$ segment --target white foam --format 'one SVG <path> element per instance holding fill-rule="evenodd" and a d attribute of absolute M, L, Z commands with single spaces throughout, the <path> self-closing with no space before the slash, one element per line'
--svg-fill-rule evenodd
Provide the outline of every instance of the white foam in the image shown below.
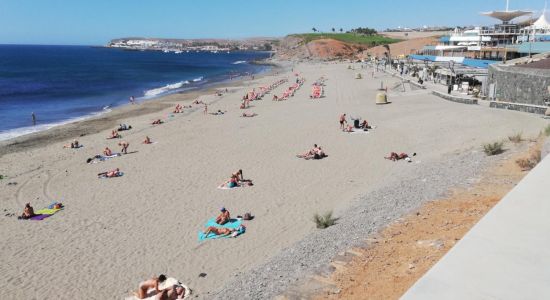
<path fill-rule="evenodd" d="M 204 77 L 202 76 L 197 78 L 196 78 L 191 81 L 196 82 L 202 81 Z"/>
<path fill-rule="evenodd" d="M 237 65 L 235 64 L 243 64 L 248 62 L 246 61 L 236 61 L 231 64 Z"/>
<path fill-rule="evenodd" d="M 189 81 L 182 81 L 173 84 L 169 84 L 163 87 L 152 89 L 145 92 L 144 95 L 147 97 L 151 97 L 159 95 L 175 89 L 178 89 L 190 83 Z"/>

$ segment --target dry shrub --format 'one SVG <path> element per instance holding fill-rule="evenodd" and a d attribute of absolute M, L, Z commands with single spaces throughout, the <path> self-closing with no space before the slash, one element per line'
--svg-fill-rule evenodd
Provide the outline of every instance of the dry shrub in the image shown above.
<path fill-rule="evenodd" d="M 541 160 L 541 151 L 535 151 L 531 156 L 527 158 L 523 158 L 516 160 L 517 165 L 524 171 L 527 171 L 533 169 Z"/>

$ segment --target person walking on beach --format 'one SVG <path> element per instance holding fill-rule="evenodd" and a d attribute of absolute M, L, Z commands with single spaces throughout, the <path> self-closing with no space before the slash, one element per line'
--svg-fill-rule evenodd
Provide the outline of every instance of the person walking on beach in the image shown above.
<path fill-rule="evenodd" d="M 345 112 L 344 114 L 340 116 L 340 121 L 339 119 L 340 125 L 340 127 L 343 131 L 345 128 L 345 124 L 347 124 L 346 116 Z"/>
<path fill-rule="evenodd" d="M 134 96 L 130 96 L 130 100 L 129 98 L 130 104 L 135 104 L 135 97 Z"/>
<path fill-rule="evenodd" d="M 34 112 L 31 113 L 33 126 L 36 125 L 36 116 Z"/>
<path fill-rule="evenodd" d="M 208 104 L 204 103 L 204 115 L 207 115 L 208 111 L 207 105 Z"/>

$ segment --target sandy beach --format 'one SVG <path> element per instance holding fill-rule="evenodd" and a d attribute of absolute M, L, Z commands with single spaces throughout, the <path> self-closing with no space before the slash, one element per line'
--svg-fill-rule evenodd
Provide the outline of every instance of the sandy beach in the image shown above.
<path fill-rule="evenodd" d="M 417 170 L 438 165 L 460 155 L 478 159 L 482 144 L 502 139 L 519 132 L 526 136 L 536 136 L 549 121 L 525 113 L 458 104 L 435 97 L 425 90 L 389 93 L 390 105 L 376 106 L 374 99 L 381 81 L 391 88 L 398 80 L 379 72 L 371 79 L 370 72 L 357 65 L 350 71 L 347 63 L 311 63 L 294 64 L 294 71 L 306 79 L 306 84 L 287 101 L 270 101 L 273 94 L 280 95 L 296 78 L 290 70 L 220 87 L 229 89 L 223 96 L 203 95 L 199 98 L 208 104 L 209 113 L 219 110 L 228 112 L 220 116 L 204 115 L 202 105 L 196 105 L 180 114 L 170 113 L 176 104 L 189 105 L 199 95 L 172 95 L 141 108 L 121 108 L 107 121 L 87 124 L 86 135 L 77 138 L 84 147 L 76 150 L 62 148 L 82 129 L 76 124 L 58 128 L 60 138 L 43 138 L 22 146 L 0 146 L 0 174 L 8 176 L 0 181 L 2 254 L 0 299 L 123 299 L 137 289 L 139 282 L 161 273 L 177 278 L 192 288 L 200 300 L 223 296 L 222 288 L 234 280 L 236 274 L 244 274 L 264 264 L 305 238 L 319 232 L 312 220 L 313 214 L 331 210 L 342 220 L 360 196 L 390 185 L 407 193 L 407 183 L 396 185 L 394 179 L 405 173 L 413 181 Z M 239 238 L 198 241 L 198 233 L 209 219 L 217 215 L 220 207 L 226 207 L 234 217 L 250 211 L 256 218 L 245 222 L 248 231 Z M 108 133 L 120 123 L 130 124 L 134 129 L 122 132 L 123 140 L 130 143 L 129 154 L 95 164 L 86 164 L 86 159 L 100 153 L 107 146 L 118 152 L 117 140 L 107 140 Z M 19 215 L 28 201 L 37 209 L 48 206 L 53 201 L 63 202 L 66 209 L 43 221 L 25 221 L 3 215 L 11 213 Z M 341 113 L 366 119 L 377 128 L 366 134 L 349 134 L 339 130 L 338 118 Z M 253 101 L 249 109 L 239 110 L 240 100 L 252 87 L 264 86 L 284 78 L 289 80 L 259 101 Z M 242 169 L 245 178 L 252 179 L 255 186 L 220 191 L 217 187 L 238 169 Z M 295 156 L 312 148 L 314 142 L 323 147 L 329 157 L 318 161 L 306 161 Z M 323 76 L 327 78 L 324 98 L 309 100 L 312 82 Z M 383 158 L 391 152 L 417 153 L 412 163 L 388 161 Z M 96 173 L 120 167 L 124 177 L 98 180 Z M 140 142 L 148 135 L 155 143 L 147 146 Z M 164 119 L 164 124 L 152 127 L 151 120 Z M 259 114 L 252 118 L 240 118 L 243 112 Z M 375 205 L 391 207 L 395 205 L 389 201 Z M 362 71 L 364 79 L 353 79 Z M 416 202 L 404 207 L 415 208 Z"/>

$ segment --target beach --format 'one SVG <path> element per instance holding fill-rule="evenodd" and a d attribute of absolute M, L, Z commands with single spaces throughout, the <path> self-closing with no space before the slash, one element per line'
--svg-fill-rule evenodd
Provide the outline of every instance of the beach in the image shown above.
<path fill-rule="evenodd" d="M 353 235 L 358 242 L 380 228 L 463 180 L 474 178 L 478 169 L 493 162 L 482 153 L 482 144 L 497 141 L 519 132 L 535 138 L 548 121 L 529 114 L 449 102 L 432 95 L 427 90 L 389 91 L 390 105 L 375 105 L 375 96 L 380 85 L 395 86 L 400 80 L 378 72 L 374 78 L 357 64 L 350 70 L 347 63 L 305 62 L 251 80 L 223 84 L 217 88 L 229 91 L 221 96 L 213 95 L 212 91 L 171 95 L 137 107 L 125 106 L 98 120 L 54 128 L 57 137 L 43 133 L 9 146 L 10 141 L 0 144 L 0 173 L 8 176 L 0 181 L 0 201 L 3 214 L 20 214 L 28 201 L 37 209 L 56 201 L 62 202 L 66 208 L 44 221 L 23 221 L 13 217 L 1 216 L 2 253 L 0 297 L 8 299 L 68 299 L 85 297 L 91 299 L 123 299 L 137 289 L 139 282 L 161 273 L 177 278 L 190 287 L 199 299 L 224 298 L 225 290 L 229 299 L 271 298 L 302 273 L 295 270 L 311 270 L 314 265 L 293 263 L 293 274 L 273 273 L 285 277 L 281 282 L 258 283 L 256 291 L 238 293 L 225 288 L 238 280 L 242 286 L 251 286 L 247 276 L 254 270 L 261 269 L 283 254 L 299 261 L 316 251 L 332 251 L 349 246 L 339 240 L 326 248 L 296 247 L 302 241 L 323 235 L 312 220 L 313 214 L 333 211 L 342 224 L 360 203 L 367 203 L 374 209 L 363 216 L 377 219 L 359 229 L 332 227 L 330 235 Z M 235 216 L 250 212 L 255 219 L 245 222 L 247 232 L 236 238 L 198 241 L 198 233 L 209 219 L 217 215 L 222 206 Z M 86 159 L 100 153 L 107 146 L 119 152 L 118 140 L 106 140 L 109 133 L 120 123 L 130 124 L 134 129 L 122 132 L 123 140 L 130 143 L 129 154 L 95 164 L 87 164 Z M 338 118 L 342 113 L 367 120 L 377 127 L 367 133 L 345 134 L 339 129 Z M 241 98 L 251 89 L 271 84 L 284 78 L 289 80 L 244 111 L 239 108 Z M 216 188 L 238 169 L 242 169 L 244 177 L 253 180 L 254 186 L 224 190 Z M 306 79 L 305 85 L 286 101 L 271 101 L 273 94 L 279 95 L 296 80 L 295 72 Z M 312 148 L 314 143 L 323 146 L 328 158 L 306 161 L 295 156 Z M 325 76 L 325 97 L 313 100 L 309 98 L 312 83 Z M 411 162 L 393 162 L 383 158 L 391 152 L 415 154 Z M 399 200 L 362 196 L 392 189 L 402 195 Z M 118 168 L 125 174 L 120 178 L 98 179 L 96 173 Z M 424 174 L 435 174 L 423 183 L 429 190 L 416 189 L 414 195 L 407 194 L 411 185 L 425 179 Z M 227 111 L 224 115 L 204 115 L 202 105 L 190 104 L 198 97 L 208 104 L 208 112 Z M 78 149 L 62 149 L 75 137 L 85 147 Z M 193 106 L 180 114 L 170 113 L 176 104 Z M 243 112 L 259 114 L 252 118 L 240 117 Z M 150 122 L 160 118 L 165 123 L 154 127 Z M 155 144 L 141 144 L 147 135 Z M 355 73 L 363 73 L 363 79 L 355 79 Z"/>

